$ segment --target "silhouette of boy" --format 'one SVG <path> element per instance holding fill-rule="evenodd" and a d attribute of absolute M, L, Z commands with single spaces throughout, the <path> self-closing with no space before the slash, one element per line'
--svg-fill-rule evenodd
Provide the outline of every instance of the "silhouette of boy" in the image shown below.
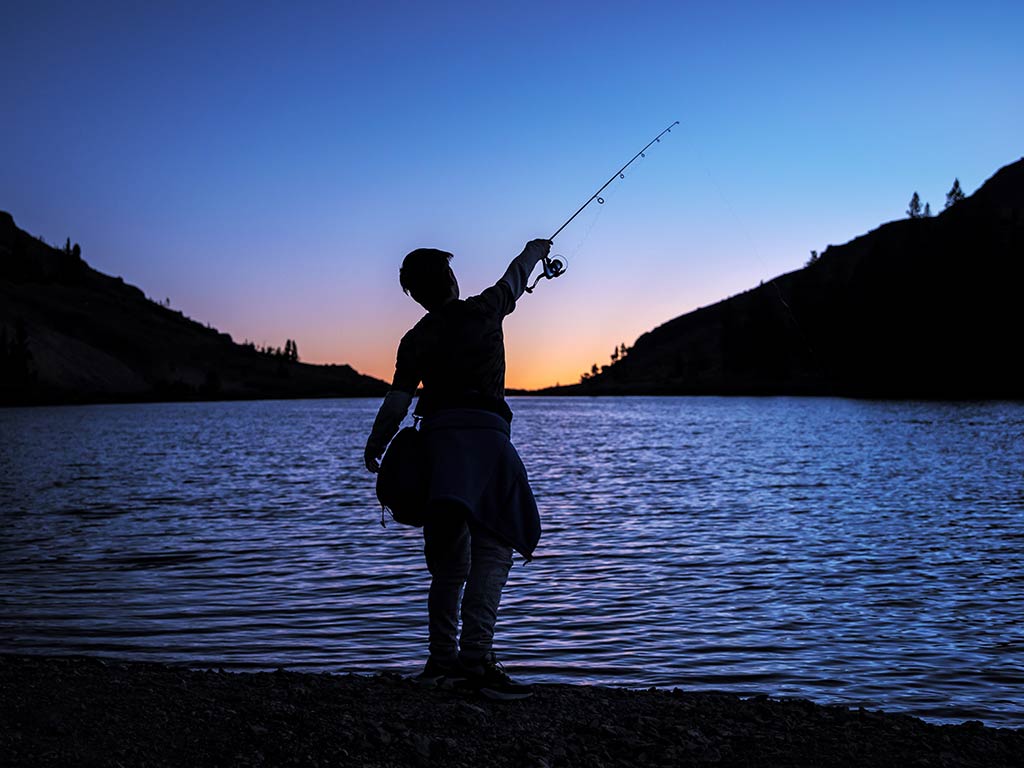
<path fill-rule="evenodd" d="M 434 249 L 415 249 L 404 258 L 399 283 L 428 313 L 400 340 L 393 383 L 378 412 L 365 449 L 365 464 L 372 473 L 379 469 L 378 460 L 404 420 L 420 381 L 423 385 L 415 413 L 422 418 L 421 429 L 427 448 L 430 483 L 424 537 L 426 562 L 432 578 L 428 597 L 429 657 L 418 681 L 432 685 L 447 683 L 475 688 L 491 698 L 512 699 L 530 696 L 531 687 L 512 680 L 497 661 L 491 646 L 499 603 L 512 561 L 513 548 L 529 560 L 540 537 L 539 515 L 523 464 L 510 440 L 511 411 L 504 398 L 505 358 L 502 322 L 513 311 L 536 264 L 550 252 L 550 240 L 531 240 L 497 283 L 477 295 L 461 301 L 457 279 L 450 266 L 451 253 Z M 458 634 L 461 595 L 462 633 Z"/>

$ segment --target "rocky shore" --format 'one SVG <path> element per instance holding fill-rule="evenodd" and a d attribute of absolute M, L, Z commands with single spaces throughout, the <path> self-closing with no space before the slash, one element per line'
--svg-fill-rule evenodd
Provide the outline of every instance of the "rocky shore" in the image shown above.
<path fill-rule="evenodd" d="M 744 699 L 734 695 L 673 690 L 640 691 L 569 685 L 540 685 L 532 699 L 498 704 L 468 693 L 424 689 L 397 676 L 362 676 L 287 672 L 239 673 L 93 658 L 0 655 L 0 766 L 476 766 L 683 766 L 1017 766 L 1024 765 L 1024 730 L 994 729 L 975 722 L 939 726 L 909 716 L 822 706 L 801 700 Z"/>

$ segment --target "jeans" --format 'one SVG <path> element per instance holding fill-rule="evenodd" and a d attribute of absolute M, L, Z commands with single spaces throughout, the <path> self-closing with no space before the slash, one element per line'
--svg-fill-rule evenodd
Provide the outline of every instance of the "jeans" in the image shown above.
<path fill-rule="evenodd" d="M 500 599 L 512 562 L 512 548 L 473 521 L 470 515 L 459 506 L 432 508 L 424 526 L 425 558 L 432 577 L 428 600 L 429 626 L 429 649 L 431 658 L 441 661 L 454 661 L 458 656 L 467 661 L 478 661 L 490 653 Z M 460 597 L 461 603 L 462 633 L 458 636 Z"/>

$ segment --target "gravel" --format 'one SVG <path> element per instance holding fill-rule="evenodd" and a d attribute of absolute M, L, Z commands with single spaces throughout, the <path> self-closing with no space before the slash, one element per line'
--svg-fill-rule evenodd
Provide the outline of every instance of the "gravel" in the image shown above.
<path fill-rule="evenodd" d="M 285 672 L 230 672 L 94 658 L 0 655 L 0 766 L 450 766 L 454 767 L 665 766 L 1024 766 L 1024 729 L 994 729 L 977 722 L 936 726 L 910 716 L 785 700 L 674 690 L 636 690 L 570 685 L 538 685 L 532 699 L 501 704 L 467 693 L 424 688 L 395 675 L 367 676 Z"/>

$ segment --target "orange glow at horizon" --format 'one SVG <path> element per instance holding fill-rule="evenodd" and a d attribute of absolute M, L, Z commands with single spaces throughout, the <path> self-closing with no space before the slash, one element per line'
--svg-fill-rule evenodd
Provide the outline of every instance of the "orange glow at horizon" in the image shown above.
<path fill-rule="evenodd" d="M 511 354 L 507 349 L 506 388 L 511 389 L 535 390 L 552 386 L 578 383 L 583 372 L 589 371 L 592 364 L 607 365 L 610 356 L 606 354 L 600 353 L 573 355 L 573 359 L 558 359 L 559 356 L 528 356 L 514 362 L 510 360 Z M 344 355 L 303 355 L 300 341 L 299 346 L 302 362 L 325 365 L 330 364 L 350 364 L 358 373 L 368 375 L 390 383 L 394 372 L 394 350 L 380 351 L 358 364 Z M 577 363 L 576 358 L 587 361 Z M 398 343 L 396 338 L 395 349 Z"/>
<path fill-rule="evenodd" d="M 514 312 L 503 321 L 506 355 L 506 388 L 528 390 L 579 383 L 582 373 L 610 363 L 611 352 L 623 344 L 631 347 L 639 336 L 673 318 L 757 284 L 765 272 L 737 268 L 698 280 L 684 261 L 658 269 L 659 281 L 649 281 L 649 271 L 641 269 L 622 274 L 613 259 L 595 257 L 591 263 L 581 259 L 577 271 L 554 283 L 544 283 L 537 293 L 521 297 Z M 391 288 L 387 298 L 358 306 L 358 323 L 345 322 L 345 316 L 331 307 L 317 306 L 307 298 L 306 305 L 287 314 L 289 332 L 275 330 L 283 325 L 281 318 L 273 318 L 256 340 L 296 338 L 301 361 L 316 364 L 347 364 L 358 372 L 391 383 L 397 348 L 403 334 L 423 316 L 423 310 L 408 297 Z M 478 273 L 463 280 L 467 296 L 484 289 L 503 264 L 497 261 L 479 266 Z M 647 260 L 665 262 L 665 256 L 656 249 L 636 248 L 632 254 L 634 263 L 642 266 Z"/>

